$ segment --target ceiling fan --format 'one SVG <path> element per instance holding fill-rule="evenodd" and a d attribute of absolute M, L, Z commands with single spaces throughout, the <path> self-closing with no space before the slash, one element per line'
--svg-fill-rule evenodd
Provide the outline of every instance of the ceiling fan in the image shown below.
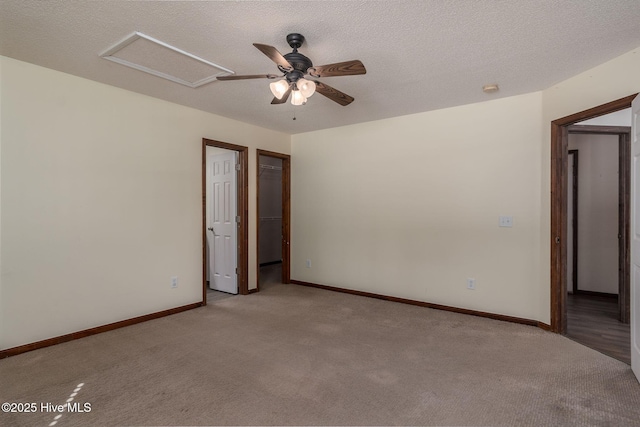
<path fill-rule="evenodd" d="M 274 96 L 271 104 L 284 104 L 291 94 L 291 104 L 296 105 L 303 105 L 316 91 L 342 106 L 350 105 L 354 98 L 322 82 L 305 78 L 306 76 L 314 78 L 366 74 L 366 70 L 361 61 L 355 60 L 318 66 L 314 66 L 309 58 L 298 52 L 298 48 L 304 43 L 305 38 L 300 33 L 287 34 L 286 40 L 293 49 L 291 53 L 283 55 L 273 46 L 255 43 L 253 45 L 277 64 L 278 69 L 284 74 L 282 76 L 273 74 L 245 75 L 235 75 L 216 77 L 221 81 L 265 78 L 270 79 L 281 79 L 270 84 L 270 88 Z"/>

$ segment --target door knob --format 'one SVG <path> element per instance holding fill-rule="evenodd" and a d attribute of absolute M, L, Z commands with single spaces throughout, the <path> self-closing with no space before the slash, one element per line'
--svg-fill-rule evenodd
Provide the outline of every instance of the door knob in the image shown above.
<path fill-rule="evenodd" d="M 212 232 L 214 231 L 213 227 L 209 227 L 208 230 Z"/>

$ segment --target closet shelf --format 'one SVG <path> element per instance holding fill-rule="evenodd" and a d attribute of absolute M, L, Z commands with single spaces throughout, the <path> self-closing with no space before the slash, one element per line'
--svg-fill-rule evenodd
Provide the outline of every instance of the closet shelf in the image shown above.
<path fill-rule="evenodd" d="M 260 217 L 260 220 L 263 221 L 269 221 L 282 220 L 282 217 Z"/>
<path fill-rule="evenodd" d="M 275 166 L 264 164 L 260 164 L 259 167 L 263 169 L 276 170 L 282 170 L 282 167 Z"/>

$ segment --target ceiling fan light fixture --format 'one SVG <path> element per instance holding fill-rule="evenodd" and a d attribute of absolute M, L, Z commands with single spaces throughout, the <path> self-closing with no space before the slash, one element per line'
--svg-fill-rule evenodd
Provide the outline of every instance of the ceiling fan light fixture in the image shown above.
<path fill-rule="evenodd" d="M 283 55 L 273 46 L 256 43 L 252 44 L 276 64 L 278 69 L 284 75 L 278 76 L 273 74 L 233 75 L 216 77 L 221 81 L 255 79 L 261 78 L 276 79 L 281 79 L 270 84 L 270 89 L 275 98 L 270 103 L 274 105 L 286 103 L 290 96 L 292 105 L 303 105 L 316 91 L 332 101 L 344 106 L 348 105 L 353 102 L 354 98 L 320 81 L 308 80 L 304 78 L 307 74 L 311 78 L 318 78 L 366 74 L 366 70 L 361 61 L 357 60 L 314 66 L 311 59 L 298 51 L 304 42 L 304 37 L 297 33 L 287 34 L 287 42 L 294 51 Z"/>
<path fill-rule="evenodd" d="M 301 92 L 300 90 L 293 90 L 292 92 L 291 103 L 296 106 L 303 105 L 306 103 L 307 99 Z"/>
<path fill-rule="evenodd" d="M 270 89 L 273 95 L 278 99 L 282 99 L 282 98 L 289 88 L 289 83 L 285 80 L 287 79 L 283 79 L 278 81 L 270 83 Z"/>
<path fill-rule="evenodd" d="M 316 85 L 315 82 L 301 78 L 295 83 L 300 91 L 305 98 L 309 98 L 310 97 L 314 94 L 316 89 Z"/>

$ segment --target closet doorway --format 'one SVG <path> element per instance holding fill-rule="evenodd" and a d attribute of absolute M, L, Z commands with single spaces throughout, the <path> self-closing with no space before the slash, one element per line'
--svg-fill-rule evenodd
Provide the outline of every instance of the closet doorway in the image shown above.
<path fill-rule="evenodd" d="M 271 285 L 281 283 L 287 284 L 290 280 L 290 155 L 261 150 L 257 150 L 257 234 L 257 282 L 256 291 L 263 290 Z"/>

